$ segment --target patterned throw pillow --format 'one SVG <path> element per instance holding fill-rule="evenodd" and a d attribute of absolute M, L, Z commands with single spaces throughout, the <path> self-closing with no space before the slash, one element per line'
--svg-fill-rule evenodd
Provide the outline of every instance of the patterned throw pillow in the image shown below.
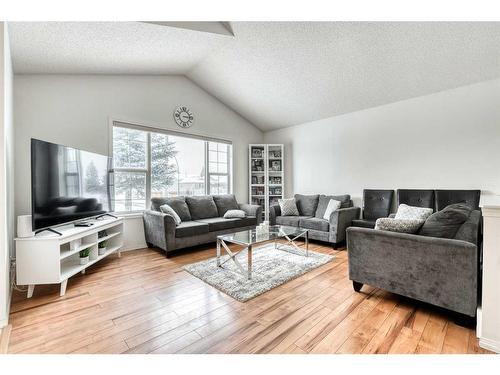
<path fill-rule="evenodd" d="M 406 219 L 384 218 L 380 218 L 376 220 L 375 229 L 380 230 L 396 232 L 403 233 L 416 233 L 423 224 L 425 220 Z"/>
<path fill-rule="evenodd" d="M 281 210 L 281 215 L 284 216 L 299 216 L 299 212 L 297 207 L 296 205 L 295 198 L 291 198 L 287 199 L 279 199 L 278 202 L 279 205 Z"/>
<path fill-rule="evenodd" d="M 245 215 L 245 211 L 237 209 L 231 209 L 226 211 L 223 217 L 228 219 L 231 218 L 245 218 L 246 214 Z"/>
<path fill-rule="evenodd" d="M 397 211 L 395 218 L 396 219 L 425 220 L 433 213 L 433 208 L 426 208 L 411 206 L 404 204 L 400 204 Z"/>
<path fill-rule="evenodd" d="M 171 207 L 167 204 L 165 204 L 160 206 L 160 211 L 173 217 L 176 224 L 177 225 L 181 224 L 181 220 L 179 216 L 172 207 Z"/>

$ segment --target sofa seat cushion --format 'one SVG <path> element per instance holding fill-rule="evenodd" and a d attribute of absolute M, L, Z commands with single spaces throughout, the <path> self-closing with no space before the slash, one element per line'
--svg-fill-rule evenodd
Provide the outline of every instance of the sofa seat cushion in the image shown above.
<path fill-rule="evenodd" d="M 358 219 L 354 219 L 356 220 L 352 220 L 352 226 L 356 227 L 371 228 L 371 229 L 375 228 L 376 221 L 374 220 Z"/>
<path fill-rule="evenodd" d="M 157 211 L 161 211 L 160 207 L 165 204 L 169 205 L 177 214 L 182 221 L 190 221 L 192 220 L 191 216 L 190 211 L 186 202 L 185 197 L 181 196 L 179 197 L 169 197 L 171 198 L 155 197 L 151 198 L 151 209 Z"/>
<path fill-rule="evenodd" d="M 314 230 L 328 232 L 329 230 L 329 221 L 323 219 L 312 217 L 314 218 L 309 218 L 300 220 L 299 225 L 301 228 Z"/>
<path fill-rule="evenodd" d="M 227 194 L 223 195 L 213 195 L 213 199 L 216 205 L 218 212 L 218 216 L 223 217 L 227 211 L 232 210 L 238 210 L 239 208 L 238 204 L 234 195 L 232 194 Z"/>
<path fill-rule="evenodd" d="M 304 219 L 311 218 L 310 216 L 279 216 L 277 217 L 276 218 L 276 223 L 277 225 L 281 225 L 295 227 L 299 227 L 299 222 Z"/>
<path fill-rule="evenodd" d="M 212 196 L 186 196 L 186 202 L 189 208 L 191 215 L 192 220 L 198 220 L 202 219 L 219 217 L 217 207 Z"/>
<path fill-rule="evenodd" d="M 178 225 L 175 232 L 175 237 L 179 238 L 188 237 L 209 233 L 209 225 L 210 224 L 196 221 L 185 221 Z"/>
<path fill-rule="evenodd" d="M 198 222 L 207 224 L 209 229 L 207 230 L 210 232 L 217 231 L 234 228 L 238 226 L 239 219 L 234 218 L 230 219 L 216 217 L 214 218 L 210 218 L 197 220 Z"/>
<path fill-rule="evenodd" d="M 309 195 L 295 194 L 295 201 L 300 215 L 305 216 L 315 216 L 319 200 L 319 195 Z"/>
<path fill-rule="evenodd" d="M 256 226 L 257 224 L 257 218 L 254 216 L 246 216 L 245 218 L 237 219 L 236 228 L 250 226 Z"/>

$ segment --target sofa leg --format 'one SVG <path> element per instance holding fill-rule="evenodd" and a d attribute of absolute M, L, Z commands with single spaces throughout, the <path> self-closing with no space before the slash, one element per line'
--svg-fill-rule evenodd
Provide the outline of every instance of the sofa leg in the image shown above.
<path fill-rule="evenodd" d="M 353 282 L 353 287 L 356 292 L 360 292 L 361 288 L 363 287 L 363 283 L 358 283 L 360 282 L 353 281 L 352 284 Z"/>

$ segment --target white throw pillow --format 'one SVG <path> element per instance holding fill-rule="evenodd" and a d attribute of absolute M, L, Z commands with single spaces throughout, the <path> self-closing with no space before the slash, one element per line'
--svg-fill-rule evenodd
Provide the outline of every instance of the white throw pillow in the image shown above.
<path fill-rule="evenodd" d="M 228 219 L 231 218 L 245 218 L 246 215 L 245 212 L 246 211 L 233 209 L 226 211 L 226 212 L 223 217 Z"/>
<path fill-rule="evenodd" d="M 177 225 L 181 224 L 181 220 L 179 216 L 172 207 L 167 204 L 165 204 L 160 206 L 160 211 L 173 217 L 176 224 Z"/>
<path fill-rule="evenodd" d="M 375 229 L 378 230 L 389 231 L 403 233 L 416 233 L 426 220 L 403 219 L 387 218 L 380 218 L 376 220 Z"/>
<path fill-rule="evenodd" d="M 333 212 L 339 209 L 342 203 L 341 201 L 330 199 L 330 200 L 325 211 L 324 217 L 322 217 L 326 220 L 330 220 L 330 217 Z"/>
<path fill-rule="evenodd" d="M 299 212 L 297 207 L 296 205 L 295 198 L 291 198 L 287 199 L 278 199 L 278 203 L 280 207 L 282 216 L 299 216 Z"/>
<path fill-rule="evenodd" d="M 404 204 L 400 204 L 397 211 L 395 218 L 396 219 L 422 220 L 426 221 L 425 220 L 433 213 L 433 208 L 427 208 L 411 206 Z"/>

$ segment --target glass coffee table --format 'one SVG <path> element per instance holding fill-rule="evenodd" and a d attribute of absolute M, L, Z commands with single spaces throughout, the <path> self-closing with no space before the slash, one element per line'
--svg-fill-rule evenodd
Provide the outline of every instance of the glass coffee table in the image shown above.
<path fill-rule="evenodd" d="M 284 245 L 277 242 L 280 240 L 285 240 L 285 245 L 289 245 L 303 253 L 307 258 L 308 254 L 308 230 L 294 227 L 277 225 L 275 226 L 269 226 L 269 230 L 264 231 L 255 229 L 236 232 L 217 236 L 217 266 L 220 267 L 227 261 L 232 260 L 242 275 L 249 280 L 252 278 L 252 252 L 257 245 L 269 242 L 274 242 L 274 250 L 287 251 Z M 236 255 L 247 249 L 247 270 L 244 269 L 240 262 L 236 259 Z M 245 247 L 236 253 L 229 249 L 228 243 L 237 244 Z M 305 250 L 300 248 L 295 242 L 300 237 L 305 237 Z M 229 255 L 228 259 L 221 263 L 221 254 L 222 248 Z"/>

